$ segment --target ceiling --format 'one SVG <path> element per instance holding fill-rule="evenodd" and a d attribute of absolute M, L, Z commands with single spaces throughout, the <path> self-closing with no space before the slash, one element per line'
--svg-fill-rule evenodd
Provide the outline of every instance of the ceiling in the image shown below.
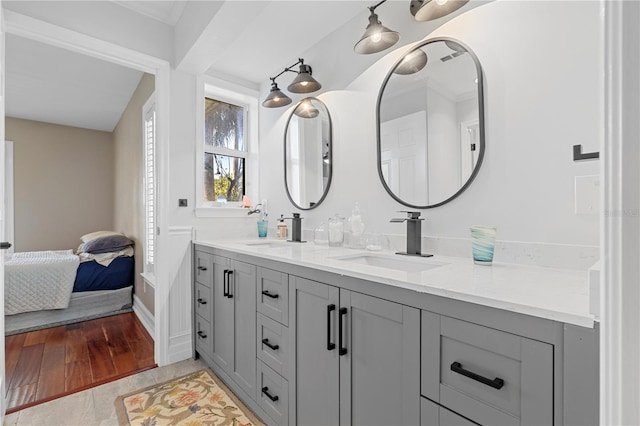
<path fill-rule="evenodd" d="M 5 41 L 6 73 L 5 78 L 5 108 L 7 116 L 12 117 L 111 132 L 117 124 L 142 76 L 142 72 L 42 43 L 13 35 L 7 33 Z"/>
<path fill-rule="evenodd" d="M 200 50 L 191 49 L 192 61 L 201 62 L 187 72 L 204 73 L 251 84 L 257 87 L 319 41 L 360 13 L 367 15 L 366 4 L 362 0 L 334 1 L 227 0 L 216 2 L 219 10 L 208 24 L 201 37 Z M 15 117 L 85 128 L 112 131 L 119 120 L 141 77 L 141 72 L 52 46 L 8 34 L 6 38 L 6 116 Z M 189 3 L 183 0 L 143 1 L 109 0 L 125 10 L 175 28 Z M 275 30 L 272 22 L 285 23 Z M 73 7 L 74 2 L 68 2 L 65 7 Z"/>

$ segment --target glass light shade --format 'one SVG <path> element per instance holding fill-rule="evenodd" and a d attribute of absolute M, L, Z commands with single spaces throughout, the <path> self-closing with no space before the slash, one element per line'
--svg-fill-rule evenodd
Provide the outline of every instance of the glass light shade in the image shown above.
<path fill-rule="evenodd" d="M 396 74 L 405 75 L 413 74 L 423 69 L 427 63 L 427 56 L 425 52 L 421 49 L 417 49 L 405 55 L 401 62 L 397 65 L 393 72 Z"/>
<path fill-rule="evenodd" d="M 399 33 L 383 26 L 378 19 L 378 15 L 372 12 L 369 18 L 369 23 L 361 39 L 355 44 L 354 49 L 355 52 L 361 54 L 370 54 L 380 52 L 392 46 L 397 43 L 400 37 Z"/>
<path fill-rule="evenodd" d="M 417 21 L 430 21 L 447 15 L 459 9 L 466 4 L 470 0 L 411 0 L 410 10 Z"/>
<path fill-rule="evenodd" d="M 311 67 L 305 64 L 302 64 L 298 74 L 292 82 L 287 88 L 290 92 L 295 93 L 309 93 L 314 92 L 320 89 L 321 85 L 318 81 L 313 78 L 311 74 L 312 72 Z"/>
<path fill-rule="evenodd" d="M 280 90 L 275 82 L 273 82 L 271 88 L 270 92 L 266 99 L 263 101 L 262 106 L 269 108 L 275 108 L 285 106 L 291 103 L 292 99 L 280 91 Z"/>
<path fill-rule="evenodd" d="M 313 106 L 311 102 L 307 100 L 300 102 L 294 111 L 294 114 L 300 117 L 305 118 L 316 118 L 319 114 L 319 110 Z"/>

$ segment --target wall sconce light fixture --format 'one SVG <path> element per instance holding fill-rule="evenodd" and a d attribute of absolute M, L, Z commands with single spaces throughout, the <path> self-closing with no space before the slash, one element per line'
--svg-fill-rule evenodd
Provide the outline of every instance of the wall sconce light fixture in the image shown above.
<path fill-rule="evenodd" d="M 304 100 L 295 108 L 294 113 L 296 115 L 303 118 L 316 118 L 319 114 L 319 109 L 315 108 L 308 98 Z"/>
<path fill-rule="evenodd" d="M 428 21 L 440 18 L 453 12 L 459 9 L 466 4 L 470 0 L 410 0 L 410 11 L 417 21 Z"/>
<path fill-rule="evenodd" d="M 399 33 L 388 28 L 382 25 L 378 18 L 378 15 L 374 12 L 377 7 L 388 0 L 383 0 L 373 6 L 369 7 L 370 13 L 369 22 L 363 35 L 354 47 L 354 52 L 362 54 L 370 54 L 382 51 L 392 46 L 397 43 L 400 37 Z"/>
<path fill-rule="evenodd" d="M 312 68 L 308 65 L 304 63 L 304 59 L 300 58 L 297 62 L 286 68 L 274 77 L 270 77 L 271 83 L 271 89 L 269 94 L 262 104 L 266 108 L 275 108 L 285 106 L 291 103 L 292 99 L 282 92 L 277 86 L 276 79 L 286 72 L 292 72 L 298 74 L 287 88 L 287 90 L 293 93 L 309 93 L 317 91 L 321 88 L 321 84 L 312 77 Z M 299 65 L 299 72 L 292 69 L 297 65 Z"/>
<path fill-rule="evenodd" d="M 377 15 L 374 11 L 377 7 L 386 2 L 388 0 L 383 0 L 375 5 L 368 8 L 371 13 L 369 17 L 369 22 L 364 34 L 354 47 L 354 52 L 362 54 L 368 54 L 380 52 L 396 44 L 400 37 L 399 33 L 383 26 L 379 20 Z M 410 11 L 417 21 L 427 21 L 436 19 L 444 16 L 457 10 L 466 4 L 470 0 L 410 0 Z"/>

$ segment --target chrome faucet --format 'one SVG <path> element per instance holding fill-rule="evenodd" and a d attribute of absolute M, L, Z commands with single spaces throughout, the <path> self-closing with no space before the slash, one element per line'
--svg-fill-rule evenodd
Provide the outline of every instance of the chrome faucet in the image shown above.
<path fill-rule="evenodd" d="M 291 240 L 287 240 L 291 242 L 295 242 L 306 243 L 301 239 L 302 231 L 302 218 L 299 213 L 292 213 L 293 217 L 285 218 L 280 219 L 288 219 L 292 220 L 291 236 Z"/>
<path fill-rule="evenodd" d="M 426 257 L 431 257 L 431 254 L 421 254 L 421 221 L 425 219 L 420 217 L 421 212 L 409 211 L 399 211 L 407 214 L 407 218 L 393 218 L 389 221 L 392 223 L 401 223 L 405 221 L 407 222 L 407 232 L 406 241 L 407 247 L 406 252 L 397 252 L 398 255 L 404 255 Z"/>

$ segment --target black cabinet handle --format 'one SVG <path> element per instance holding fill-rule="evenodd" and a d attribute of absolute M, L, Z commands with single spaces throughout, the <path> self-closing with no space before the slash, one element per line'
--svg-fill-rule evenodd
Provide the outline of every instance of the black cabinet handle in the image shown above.
<path fill-rule="evenodd" d="M 206 305 L 207 303 L 207 301 L 201 298 L 198 298 L 197 301 L 199 304 Z"/>
<path fill-rule="evenodd" d="M 336 308 L 335 304 L 331 304 L 327 306 L 327 350 L 330 351 L 334 349 L 335 349 L 335 343 L 331 342 L 331 314 Z"/>
<path fill-rule="evenodd" d="M 202 331 L 198 331 L 197 333 L 200 338 L 205 338 L 208 336 Z"/>
<path fill-rule="evenodd" d="M 202 266 L 198 266 L 197 269 L 201 271 L 206 271 L 207 269 L 206 267 Z"/>
<path fill-rule="evenodd" d="M 234 271 L 233 270 L 229 270 L 227 273 L 227 297 L 229 298 L 233 298 L 233 294 L 231 294 L 231 286 L 230 288 L 231 282 L 230 283 L 231 275 L 232 277 Z"/>
<path fill-rule="evenodd" d="M 277 395 L 275 396 L 270 395 L 268 391 L 269 391 L 269 388 L 267 387 L 263 387 L 261 390 L 263 394 L 265 394 L 271 401 L 275 402 L 279 400 L 279 398 Z"/>
<path fill-rule="evenodd" d="M 229 270 L 225 269 L 223 272 L 223 297 L 228 297 L 228 289 L 227 291 L 228 285 L 228 274 Z"/>
<path fill-rule="evenodd" d="M 274 351 L 279 349 L 279 345 L 274 345 L 270 344 L 268 338 L 264 338 L 266 339 L 262 339 L 262 343 Z"/>
<path fill-rule="evenodd" d="M 279 296 L 278 294 L 274 294 L 270 293 L 266 290 L 264 290 L 263 289 L 262 294 L 270 298 L 275 299 L 279 298 Z"/>
<path fill-rule="evenodd" d="M 12 244 L 8 242 L 0 242 L 0 249 L 3 250 L 11 248 Z"/>
<path fill-rule="evenodd" d="M 467 377 L 491 387 L 497 389 L 501 389 L 504 384 L 504 379 L 496 378 L 492 380 L 482 376 L 470 371 L 463 368 L 460 362 L 453 362 L 450 367 L 451 370 L 457 373 Z"/>
<path fill-rule="evenodd" d="M 347 313 L 347 309 L 348 308 L 344 307 L 339 309 L 339 355 L 341 356 L 347 354 L 347 348 L 344 346 L 343 341 L 343 318 Z"/>

